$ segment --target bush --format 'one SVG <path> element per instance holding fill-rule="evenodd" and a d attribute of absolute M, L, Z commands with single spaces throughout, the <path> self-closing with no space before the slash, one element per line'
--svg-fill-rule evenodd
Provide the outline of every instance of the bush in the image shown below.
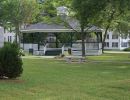
<path fill-rule="evenodd" d="M 19 52 L 20 56 L 25 56 L 24 50 L 22 49 L 20 49 Z"/>
<path fill-rule="evenodd" d="M 130 51 L 130 48 L 126 48 L 122 51 Z"/>
<path fill-rule="evenodd" d="M 2 78 L 6 77 L 10 78 L 14 78 L 19 77 L 22 73 L 23 70 L 22 65 L 22 60 L 20 56 L 19 49 L 18 45 L 14 43 L 5 43 L 4 48 L 3 46 L 0 50 L 0 77 Z"/>

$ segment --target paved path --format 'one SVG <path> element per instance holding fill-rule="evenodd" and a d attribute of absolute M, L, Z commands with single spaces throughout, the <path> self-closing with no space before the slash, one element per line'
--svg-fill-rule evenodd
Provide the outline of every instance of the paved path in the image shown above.
<path fill-rule="evenodd" d="M 130 52 L 118 51 L 103 51 L 106 53 L 126 53 L 127 54 L 128 53 L 129 55 Z"/>
<path fill-rule="evenodd" d="M 87 62 L 98 63 L 105 63 L 103 62 L 110 63 L 119 63 L 130 64 L 130 61 L 119 61 L 121 62 L 117 61 L 113 61 L 109 60 L 103 61 L 98 61 L 90 60 Z"/>
<path fill-rule="evenodd" d="M 43 58 L 50 59 L 54 58 L 56 56 L 25 56 L 21 57 L 24 58 L 35 59 L 39 59 Z"/>

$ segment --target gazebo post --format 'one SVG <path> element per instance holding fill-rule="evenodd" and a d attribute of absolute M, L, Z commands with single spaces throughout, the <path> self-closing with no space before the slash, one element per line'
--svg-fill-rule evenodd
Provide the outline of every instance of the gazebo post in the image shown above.
<path fill-rule="evenodd" d="M 38 39 L 38 52 L 40 49 L 40 44 Z M 40 37 L 40 32 L 38 32 L 38 37 Z"/>
<path fill-rule="evenodd" d="M 99 44 L 100 37 L 99 39 L 99 33 L 97 32 L 95 32 L 95 34 L 97 38 L 98 39 L 96 39 Z"/>
<path fill-rule="evenodd" d="M 72 47 L 73 42 L 72 44 L 73 36 L 72 32 L 71 31 L 71 49 Z"/>
<path fill-rule="evenodd" d="M 100 40 L 102 44 L 102 32 L 98 32 L 100 33 Z"/>
<path fill-rule="evenodd" d="M 22 33 L 23 43 L 23 51 L 24 49 L 24 33 Z"/>
<path fill-rule="evenodd" d="M 32 35 L 33 40 L 32 49 L 32 56 L 34 51 L 34 50 L 33 46 L 35 42 L 34 41 L 34 32 Z"/>
<path fill-rule="evenodd" d="M 59 46 L 58 41 L 58 35 L 59 34 L 55 33 L 54 34 L 56 38 L 55 45 L 56 43 L 56 48 L 60 47 Z"/>
<path fill-rule="evenodd" d="M 100 41 L 100 40 L 99 36 L 100 38 L 100 36 L 98 32 L 95 32 L 97 39 L 98 47 L 98 51 L 100 47 L 99 45 Z"/>

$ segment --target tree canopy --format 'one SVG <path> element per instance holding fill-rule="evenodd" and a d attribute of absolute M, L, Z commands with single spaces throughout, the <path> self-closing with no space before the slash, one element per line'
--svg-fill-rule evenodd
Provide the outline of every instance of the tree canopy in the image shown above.
<path fill-rule="evenodd" d="M 119 30 L 125 33 L 127 29 L 128 30 L 129 30 L 130 14 L 129 15 L 130 7 L 130 0 L 1 0 L 0 3 L 0 22 L 1 26 L 5 27 L 9 27 L 9 25 L 15 27 L 16 37 L 16 42 L 17 40 L 17 35 L 20 35 L 19 30 L 19 28 L 25 24 L 35 23 L 44 21 L 45 22 L 64 22 L 69 23 L 65 20 L 63 21 L 59 21 L 59 16 L 57 16 L 57 8 L 61 6 L 64 6 L 68 8 L 69 15 L 68 16 L 72 18 L 77 20 L 79 22 L 81 31 L 78 33 L 81 35 L 79 35 L 82 41 L 82 56 L 85 56 L 85 39 L 87 32 L 86 33 L 86 28 L 88 29 L 92 27 L 94 25 L 96 25 L 104 29 L 105 29 L 105 34 L 103 40 L 104 43 L 106 36 L 108 30 L 118 28 L 118 30 Z"/>
<path fill-rule="evenodd" d="M 39 11 L 37 2 L 34 0 L 5 0 L 1 1 L 1 9 L 0 9 L 2 13 L 1 14 L 0 19 L 2 26 L 4 26 L 8 25 L 9 22 L 14 28 L 15 26 L 16 38 L 16 42 L 17 40 L 17 35 L 19 35 L 19 28 L 24 25 L 24 24 L 33 22 L 35 19 L 35 17 Z"/>
<path fill-rule="evenodd" d="M 96 24 L 101 27 L 105 30 L 105 32 L 103 36 L 103 43 L 102 48 L 104 51 L 104 45 L 106 37 L 108 30 L 118 30 L 116 29 L 117 27 L 119 31 L 119 28 L 120 26 L 120 30 L 125 31 L 126 31 L 126 27 L 125 29 L 124 27 L 125 30 L 122 30 L 124 28 L 121 29 L 122 25 L 125 24 L 126 22 L 124 23 L 124 19 L 126 19 L 126 15 L 128 14 L 129 10 L 129 6 L 130 0 L 110 0 L 106 2 L 108 3 L 107 4 L 105 8 L 101 11 L 100 16 Z"/>

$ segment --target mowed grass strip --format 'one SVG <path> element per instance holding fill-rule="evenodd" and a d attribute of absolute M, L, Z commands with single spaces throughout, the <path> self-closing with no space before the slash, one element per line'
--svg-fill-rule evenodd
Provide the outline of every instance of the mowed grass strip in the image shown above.
<path fill-rule="evenodd" d="M 31 59 L 25 58 L 23 59 L 24 65 L 24 71 L 22 77 L 16 80 L 0 80 L 0 100 L 53 100 L 130 100 L 130 64 L 118 63 L 117 64 L 118 60 L 120 62 L 129 61 L 129 55 L 127 54 L 121 54 L 119 59 L 119 55 L 115 54 L 105 54 L 105 55 L 94 57 L 96 56 L 89 57 L 86 59 L 93 60 L 101 60 L 104 58 L 108 58 L 112 56 L 113 63 L 107 62 L 98 63 L 94 62 L 88 62 L 81 64 L 75 63 L 71 64 L 67 64 L 64 60 L 46 59 L 41 58 L 37 59 Z M 107 60 L 109 59 L 104 59 Z"/>
<path fill-rule="evenodd" d="M 104 54 L 103 54 L 99 56 L 90 56 L 86 57 L 90 60 L 101 61 L 117 61 L 126 62 L 130 62 L 130 53 L 114 53 L 116 54 L 112 53 L 106 53 Z"/>

